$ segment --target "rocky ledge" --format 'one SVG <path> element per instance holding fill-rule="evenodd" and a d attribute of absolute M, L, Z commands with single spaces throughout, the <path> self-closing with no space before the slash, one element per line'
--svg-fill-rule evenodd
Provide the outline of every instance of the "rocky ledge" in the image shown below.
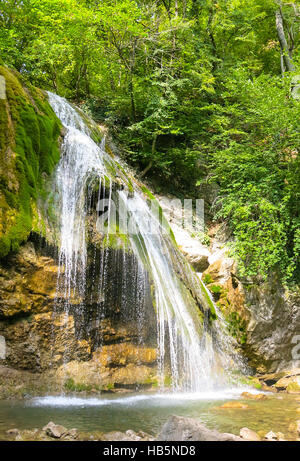
<path fill-rule="evenodd" d="M 300 393 L 300 368 L 296 368 L 289 371 L 284 371 L 276 373 L 266 374 L 258 376 L 260 383 L 268 390 L 275 392 L 286 392 L 292 394 L 296 394 Z"/>

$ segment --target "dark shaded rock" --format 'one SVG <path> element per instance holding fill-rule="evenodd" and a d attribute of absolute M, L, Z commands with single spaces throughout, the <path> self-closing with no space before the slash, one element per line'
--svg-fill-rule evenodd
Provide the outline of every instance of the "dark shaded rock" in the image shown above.
<path fill-rule="evenodd" d="M 189 258 L 187 258 L 197 273 L 198 272 L 203 272 L 209 267 L 208 256 L 206 255 L 199 255 Z"/>
<path fill-rule="evenodd" d="M 275 392 L 279 391 L 285 391 L 289 393 L 300 393 L 300 368 L 294 368 L 294 369 L 277 373 L 267 374 L 259 376 L 259 381 L 268 386 L 272 386 Z"/>
<path fill-rule="evenodd" d="M 181 417 L 173 415 L 167 421 L 162 428 L 156 440 L 161 441 L 243 441 L 243 438 L 227 433 L 220 433 L 215 430 L 211 430 L 197 420 L 191 418 Z"/>

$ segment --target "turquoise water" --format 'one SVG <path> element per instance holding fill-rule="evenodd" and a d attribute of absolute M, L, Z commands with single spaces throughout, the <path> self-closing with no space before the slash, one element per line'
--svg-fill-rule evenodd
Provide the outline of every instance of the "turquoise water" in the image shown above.
<path fill-rule="evenodd" d="M 50 421 L 63 425 L 69 428 L 75 427 L 81 432 L 96 432 L 124 431 L 131 429 L 135 431 L 142 430 L 153 435 L 157 434 L 165 421 L 173 414 L 197 418 L 211 428 L 232 433 L 239 434 L 240 428 L 246 426 L 254 430 L 281 432 L 285 434 L 287 438 L 291 438 L 288 428 L 290 423 L 300 418 L 297 409 L 300 404 L 293 396 L 286 395 L 282 396 L 270 395 L 267 400 L 257 401 L 240 399 L 242 389 L 224 392 L 196 394 L 175 394 L 163 395 L 153 394 L 122 396 L 113 396 L 101 398 L 55 397 L 46 397 L 31 399 L 23 401 L 0 401 L 0 434 L 11 428 L 26 429 L 41 428 Z M 223 409 L 219 407 L 227 401 L 238 399 L 248 404 L 248 409 Z"/>

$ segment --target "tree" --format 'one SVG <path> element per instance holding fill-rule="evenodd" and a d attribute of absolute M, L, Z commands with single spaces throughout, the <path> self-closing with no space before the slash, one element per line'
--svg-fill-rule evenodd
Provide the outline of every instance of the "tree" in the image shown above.
<path fill-rule="evenodd" d="M 74 101 L 96 119 L 107 125 L 120 147 L 121 155 L 160 188 L 177 193 L 199 194 L 203 184 L 213 180 L 221 190 L 217 207 L 211 211 L 215 218 L 224 220 L 234 236 L 234 250 L 244 273 L 264 277 L 276 269 L 284 279 L 300 279 L 299 259 L 300 247 L 299 212 L 299 104 L 298 99 L 300 54 L 299 7 L 296 2 L 272 0 L 157 0 L 7 0 L 1 4 L 0 23 L 0 50 L 3 61 L 21 72 L 24 79 L 43 88 L 52 90 Z"/>

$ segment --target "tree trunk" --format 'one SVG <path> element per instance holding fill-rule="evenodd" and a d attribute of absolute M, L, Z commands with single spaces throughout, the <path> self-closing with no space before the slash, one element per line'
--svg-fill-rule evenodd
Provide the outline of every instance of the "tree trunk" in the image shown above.
<path fill-rule="evenodd" d="M 282 58 L 284 63 L 284 67 L 288 70 L 287 71 L 291 72 L 295 71 L 295 67 L 293 63 L 289 53 L 289 49 L 284 30 L 282 13 L 280 7 L 276 12 L 276 25 L 277 33 L 281 48 Z"/>
<path fill-rule="evenodd" d="M 152 149 L 151 151 L 152 157 L 149 163 L 141 173 L 140 176 L 140 178 L 144 177 L 148 171 L 152 168 L 153 164 L 153 159 L 156 149 L 157 133 L 154 133 L 153 136 L 152 145 Z"/>

